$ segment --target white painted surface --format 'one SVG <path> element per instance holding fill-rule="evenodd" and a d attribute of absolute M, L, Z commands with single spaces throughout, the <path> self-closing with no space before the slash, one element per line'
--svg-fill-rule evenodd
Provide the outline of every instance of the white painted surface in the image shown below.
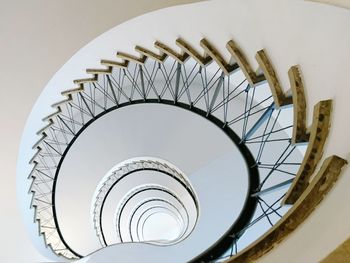
<path fill-rule="evenodd" d="M 301 1 L 283 0 L 279 1 L 273 0 L 219 0 L 164 10 L 136 18 L 113 29 L 107 34 L 101 36 L 77 53 L 51 80 L 36 105 L 42 105 L 34 110 L 31 116 L 45 116 L 49 111 L 47 106 L 59 99 L 59 91 L 71 87 L 71 80 L 84 75 L 83 68 L 97 66 L 100 58 L 113 58 L 116 50 L 132 52 L 132 48 L 137 42 L 151 49 L 154 40 L 159 39 L 172 46 L 177 36 L 181 36 L 199 48 L 198 42 L 204 35 L 228 56 L 224 48 L 226 41 L 233 37 L 246 53 L 250 62 L 257 66 L 253 58 L 256 51 L 262 48 L 266 49 L 277 70 L 285 90 L 289 89 L 287 71 L 291 65 L 297 64 L 301 66 L 307 91 L 308 108 L 308 119 L 310 124 L 313 105 L 319 100 L 333 98 L 334 104 L 332 128 L 324 155 L 336 154 L 348 158 L 350 142 L 348 116 L 348 102 L 350 91 L 347 77 L 350 67 L 350 34 L 346 27 L 350 22 L 350 15 L 348 10 Z M 338 244 L 349 236 L 350 228 L 348 221 L 350 209 L 346 202 L 349 198 L 348 186 L 350 182 L 349 170 L 345 170 L 343 176 L 323 203 L 303 225 L 275 250 L 261 261 L 266 262 L 286 262 L 286 257 L 292 262 L 316 262 L 327 254 Z M 32 145 L 35 140 L 32 134 L 42 126 L 38 118 L 29 118 L 21 144 L 21 153 Z M 18 180 L 23 180 L 29 167 L 24 163 L 29 159 L 29 155 L 21 155 L 18 161 Z M 24 192 L 28 185 L 24 185 L 18 189 Z"/>
<path fill-rule="evenodd" d="M 172 241 L 177 239 L 181 234 L 182 229 L 177 218 L 173 215 L 164 211 L 159 211 L 151 215 L 145 220 L 142 233 L 143 235 L 143 240 L 150 241 Z"/>
<path fill-rule="evenodd" d="M 236 165 L 242 162 L 241 155 L 234 150 L 221 156 L 207 165 L 203 167 L 190 176 L 191 181 L 200 201 L 201 213 L 196 227 L 191 235 L 181 242 L 171 246 L 162 247 L 150 245 L 140 244 L 123 244 L 111 246 L 103 249 L 82 260 L 81 262 L 104 263 L 109 262 L 111 258 L 117 258 L 122 262 L 138 262 L 141 260 L 145 262 L 167 262 L 172 263 L 187 262 L 208 248 L 215 241 L 225 233 L 229 226 L 231 226 L 239 214 L 239 208 L 244 201 L 245 196 L 241 191 L 247 188 L 244 178 L 238 178 L 247 172 L 245 165 Z M 132 252 L 137 250 L 137 254 Z M 220 198 L 221 202 L 216 201 Z M 231 161 L 231 165 L 227 164 Z"/>
<path fill-rule="evenodd" d="M 0 91 L 1 96 L 0 113 L 1 128 L 0 135 L 0 145 L 1 182 L 0 201 L 2 207 L 0 228 L 1 232 L 0 241 L 1 247 L 0 262 L 12 262 L 16 263 L 41 262 L 48 261 L 34 247 L 29 237 L 21 215 L 23 209 L 18 206 L 16 191 L 16 165 L 21 137 L 26 120 L 37 98 L 53 74 L 79 49 L 97 36 L 109 29 L 133 17 L 158 9 L 173 5 L 194 2 L 194 0 L 126 0 L 77 0 L 73 1 L 67 0 L 52 1 L 34 0 L 29 1 L 13 0 L 9 1 L 1 0 L 0 17 L 0 54 L 1 58 L 0 71 L 1 86 Z M 24 209 L 29 209 L 26 204 Z"/>
<path fill-rule="evenodd" d="M 308 1 L 318 2 L 320 3 L 332 5 L 344 8 L 346 8 L 350 9 L 350 1 L 348 0 L 305 0 Z"/>
<path fill-rule="evenodd" d="M 56 190 L 57 210 L 60 227 L 67 243 L 78 253 L 84 255 L 91 253 L 100 247 L 94 230 L 91 226 L 90 213 L 91 199 L 100 180 L 112 165 L 137 156 L 149 156 L 161 158 L 169 161 L 181 169 L 187 176 L 198 197 L 200 209 L 200 216 L 194 232 L 184 241 L 190 248 L 180 253 L 189 258 L 196 256 L 196 251 L 200 251 L 211 245 L 224 234 L 238 216 L 244 203 L 248 184 L 248 175 L 244 159 L 238 149 L 226 135 L 217 127 L 204 118 L 186 110 L 168 105 L 146 104 L 122 108 L 108 114 L 97 120 L 80 135 L 70 150 L 62 165 Z M 136 174 L 131 174 L 127 180 L 123 180 L 111 192 L 105 205 L 103 220 L 105 235 L 108 244 L 116 243 L 114 213 L 118 202 L 129 190 L 132 184 L 160 184 L 172 189 L 166 177 L 140 177 Z M 188 205 L 191 218 L 195 208 L 190 206 L 191 202 L 184 198 L 184 203 Z M 174 188 L 181 196 L 185 196 L 184 190 Z M 206 232 L 206 239 L 201 237 Z M 180 246 L 183 244 L 177 244 L 173 247 Z M 147 259 L 147 254 L 142 256 Z"/>

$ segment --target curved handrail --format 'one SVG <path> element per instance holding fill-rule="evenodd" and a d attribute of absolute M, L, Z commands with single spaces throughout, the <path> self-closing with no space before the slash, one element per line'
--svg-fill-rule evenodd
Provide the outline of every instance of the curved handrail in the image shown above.
<path fill-rule="evenodd" d="M 315 176 L 306 191 L 303 192 L 301 196 L 294 205 L 280 221 L 259 239 L 235 256 L 226 261 L 228 263 L 240 263 L 253 262 L 268 252 L 276 246 L 300 225 L 304 222 L 324 198 L 337 180 L 344 165 L 347 164 L 347 161 L 337 156 L 333 155 L 324 161 L 319 171 Z"/>
<path fill-rule="evenodd" d="M 85 85 L 97 85 L 99 79 L 106 75 L 110 85 L 112 85 L 108 77 L 112 72 L 114 67 L 121 70 L 126 70 L 130 62 L 133 62 L 141 65 L 145 64 L 146 58 L 151 58 L 160 63 L 164 61 L 169 56 L 176 60 L 180 65 L 186 62 L 188 58 L 192 57 L 200 65 L 204 67 L 214 60 L 226 77 L 240 68 L 241 68 L 251 86 L 257 85 L 261 83 L 266 79 L 269 84 L 271 92 L 273 96 L 276 108 L 294 103 L 301 106 L 294 109 L 296 117 L 293 126 L 295 131 L 303 128 L 304 123 L 300 122 L 305 113 L 305 107 L 302 105 L 305 101 L 300 75 L 292 68 L 290 72 L 290 80 L 293 93 L 292 96 L 286 95 L 282 90 L 273 67 L 264 50 L 258 52 L 256 58 L 264 75 L 259 75 L 254 72 L 248 62 L 244 54 L 234 41 L 227 42 L 227 48 L 232 57 L 234 62 L 227 62 L 219 52 L 205 39 L 200 40 L 200 44 L 204 51 L 203 56 L 183 40 L 180 37 L 176 42 L 183 52 L 178 53 L 166 45 L 158 41 L 155 42 L 155 47 L 160 51 L 160 55 L 136 45 L 135 50 L 142 56 L 139 57 L 118 51 L 117 56 L 123 60 L 122 62 L 107 60 L 101 60 L 101 64 L 107 67 L 103 69 L 87 69 L 87 73 L 93 76 L 89 78 L 77 79 L 73 81 L 77 86 L 71 89 L 61 92 L 66 99 L 52 105 L 57 111 L 43 119 L 50 123 L 38 132 L 44 136 L 47 129 L 52 128 L 51 122 L 60 115 L 62 107 L 71 103 L 75 95 L 79 95 L 93 119 L 97 117 L 92 113 L 84 96 Z M 206 118 L 211 119 L 229 133 L 231 132 L 227 125 L 227 119 L 223 122 L 217 120 L 211 115 L 212 106 L 209 112 L 204 114 Z M 297 143 L 301 141 L 307 141 L 306 131 L 298 135 L 293 136 L 292 143 Z M 38 151 L 30 162 L 35 164 L 37 158 L 39 158 L 41 149 L 39 145 L 45 141 L 45 138 L 41 138 L 36 145 Z M 198 113 L 202 111 L 190 104 L 182 107 Z M 181 105 L 175 97 L 174 101 L 167 102 L 162 100 L 163 103 Z M 153 99 L 151 103 L 160 103 L 160 97 L 157 99 Z M 214 94 L 212 100 L 214 103 L 217 95 Z M 252 184 L 255 185 L 254 194 L 256 194 L 256 186 L 258 182 Z M 133 104 L 136 102 L 129 99 L 129 104 Z M 208 252 L 206 256 L 211 258 L 212 254 Z M 116 108 L 120 107 L 115 98 Z M 222 87 L 218 84 L 217 91 Z M 61 118 L 62 124 L 67 125 Z M 244 146 L 241 139 L 239 144 Z M 117 92 L 123 92 L 119 88 Z M 73 133 L 74 137 L 79 133 Z M 33 172 L 31 176 L 35 179 Z M 140 103 L 145 101 L 145 97 Z M 33 171 L 37 170 L 37 166 Z M 248 92 L 249 88 L 245 91 Z M 179 77 L 181 73 L 178 73 Z M 204 93 L 209 91 L 203 91 Z"/>

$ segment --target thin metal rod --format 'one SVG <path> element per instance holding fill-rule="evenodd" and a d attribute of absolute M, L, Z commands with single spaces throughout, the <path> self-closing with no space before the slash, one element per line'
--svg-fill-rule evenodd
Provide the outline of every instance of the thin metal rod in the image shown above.
<path fill-rule="evenodd" d="M 265 195 L 275 191 L 280 190 L 287 187 L 289 185 L 293 182 L 293 179 L 289 179 L 281 183 L 277 184 L 273 186 L 260 191 L 252 194 L 253 198 L 254 197 Z"/>

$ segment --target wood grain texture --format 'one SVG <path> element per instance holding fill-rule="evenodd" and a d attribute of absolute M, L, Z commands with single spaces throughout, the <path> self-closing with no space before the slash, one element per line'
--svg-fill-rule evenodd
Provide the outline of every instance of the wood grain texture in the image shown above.
<path fill-rule="evenodd" d="M 86 78 L 78 79 L 74 80 L 73 83 L 78 85 L 88 83 L 92 83 L 97 82 L 97 76 L 99 75 L 95 74 L 94 76 L 90 78 Z"/>
<path fill-rule="evenodd" d="M 98 74 L 111 74 L 112 72 L 112 67 L 110 66 L 106 67 L 108 68 L 100 69 L 86 69 L 86 73 L 89 74 L 97 75 Z"/>
<path fill-rule="evenodd" d="M 238 69 L 238 64 L 236 63 L 230 64 L 230 63 L 225 61 L 225 60 L 218 50 L 207 40 L 206 39 L 202 39 L 200 42 L 201 47 L 204 49 L 205 53 L 213 59 L 225 74 L 226 75 L 230 75 L 234 70 Z"/>
<path fill-rule="evenodd" d="M 304 92 L 304 87 L 301 76 L 300 71 L 297 66 L 292 66 L 288 72 L 290 84 L 291 84 L 292 95 L 293 105 L 293 114 L 294 118 L 293 122 L 292 143 L 293 144 L 309 142 L 309 132 L 308 134 L 306 123 L 306 100 Z"/>
<path fill-rule="evenodd" d="M 60 107 L 56 107 L 56 111 L 47 116 L 42 119 L 43 122 L 50 121 L 50 119 L 51 119 L 57 115 L 61 113 L 61 109 Z"/>
<path fill-rule="evenodd" d="M 67 98 L 57 102 L 51 105 L 52 108 L 56 108 L 65 104 L 71 101 L 72 100 L 72 96 L 71 94 L 67 94 L 66 96 Z"/>
<path fill-rule="evenodd" d="M 235 42 L 231 40 L 227 43 L 226 47 L 234 59 L 237 63 L 247 79 L 247 80 L 251 86 L 253 86 L 266 80 L 265 76 L 263 75 L 257 75 L 255 71 L 252 68 L 250 64 L 249 64 L 245 55 Z"/>
<path fill-rule="evenodd" d="M 176 43 L 183 51 L 184 52 L 188 54 L 198 63 L 203 67 L 207 65 L 211 62 L 212 62 L 212 58 L 204 53 L 204 55 L 200 55 L 200 53 L 195 50 L 191 45 L 181 38 L 176 39 Z"/>
<path fill-rule="evenodd" d="M 183 54 L 178 53 L 171 48 L 165 44 L 160 42 L 161 41 L 156 41 L 154 44 L 154 46 L 162 52 L 173 58 L 177 61 L 182 64 L 183 63 L 189 58 L 189 55 L 186 53 L 181 53 Z"/>
<path fill-rule="evenodd" d="M 141 57 L 137 57 L 127 53 L 121 52 L 117 52 L 117 57 L 121 58 L 127 61 L 131 61 L 136 63 L 139 64 L 144 64 L 145 60 L 146 62 L 147 56 L 142 55 Z"/>
<path fill-rule="evenodd" d="M 115 67 L 116 68 L 127 68 L 129 62 L 127 61 L 119 62 L 111 60 L 102 59 L 100 62 L 102 65 L 109 66 L 113 68 Z"/>
<path fill-rule="evenodd" d="M 286 96 L 281 87 L 280 82 L 273 66 L 267 54 L 264 50 L 259 50 L 256 55 L 256 59 L 270 87 L 274 100 L 277 109 L 278 108 L 287 105 L 292 104 L 292 99 L 290 96 Z"/>
<path fill-rule="evenodd" d="M 332 100 L 322 101 L 315 106 L 312 125 L 309 132 L 306 126 L 306 102 L 301 75 L 297 67 L 293 66 L 288 72 L 292 96 L 283 91 L 275 70 L 265 51 L 261 50 L 257 52 L 256 59 L 263 73 L 262 75 L 256 73 L 248 62 L 246 56 L 236 43 L 231 39 L 226 46 L 233 59 L 227 62 L 217 49 L 205 39 L 200 40 L 200 45 L 203 49 L 202 53 L 197 51 L 183 39 L 177 38 L 176 43 L 182 51 L 178 52 L 158 41 L 153 45 L 159 50 L 159 54 L 139 46 L 134 47 L 136 52 L 140 53 L 140 57 L 121 52 L 116 55 L 124 61 L 101 60 L 101 64 L 108 67 L 104 69 L 89 69 L 85 71 L 94 77 L 74 80 L 79 86 L 61 93 L 68 98 L 52 105 L 59 110 L 42 119 L 50 123 L 39 131 L 37 135 L 42 135 L 38 142 L 32 148 L 37 149 L 44 138 L 45 132 L 53 123 L 52 117 L 60 113 L 60 106 L 72 100 L 72 94 L 84 91 L 84 84 L 96 82 L 100 74 L 110 74 L 114 68 L 127 68 L 131 61 L 137 63 L 140 69 L 148 57 L 161 63 L 169 56 L 175 59 L 180 67 L 191 56 L 202 68 L 212 61 L 216 62 L 223 72 L 222 76 L 231 74 L 240 67 L 250 85 L 254 86 L 266 80 L 270 86 L 276 108 L 294 103 L 294 122 L 292 140 L 293 144 L 310 141 L 305 156 L 296 176 L 283 202 L 287 204 L 294 204 L 290 211 L 272 228 L 261 238 L 236 256 L 232 258 L 227 262 L 251 262 L 268 252 L 304 221 L 329 190 L 338 177 L 342 166 L 347 162 L 335 155 L 325 160 L 320 170 L 310 183 L 310 179 L 314 173 L 323 153 L 323 149 L 329 131 Z M 35 163 L 37 152 L 31 160 Z"/>
<path fill-rule="evenodd" d="M 66 96 L 71 96 L 72 94 L 84 91 L 84 87 L 82 84 L 77 87 L 63 91 L 62 90 L 61 95 Z"/>
<path fill-rule="evenodd" d="M 345 241 L 332 252 L 325 258 L 319 263 L 349 263 L 350 261 L 350 238 Z"/>
<path fill-rule="evenodd" d="M 313 115 L 313 120 L 311 128 L 309 143 L 301 165 L 293 182 L 291 186 L 287 192 L 285 197 L 281 203 L 293 205 L 306 189 L 308 187 L 310 179 L 315 170 L 318 163 L 322 156 L 325 143 L 329 133 L 330 124 L 331 120 L 332 100 L 326 100 L 322 101 L 315 105 Z"/>
<path fill-rule="evenodd" d="M 160 62 L 161 63 L 167 58 L 167 54 L 161 52 L 160 54 L 157 54 L 147 49 L 137 45 L 136 47 L 135 45 L 135 51 L 139 52 L 142 55 L 151 58 L 156 61 Z"/>
<path fill-rule="evenodd" d="M 238 254 L 225 261 L 228 263 L 243 263 L 254 262 L 274 248 L 307 219 L 331 189 L 339 177 L 342 168 L 347 162 L 347 161 L 337 156 L 333 155 L 325 160 L 324 161 L 319 171 L 307 189 L 289 211 L 284 215 L 282 219 L 260 238 Z"/>

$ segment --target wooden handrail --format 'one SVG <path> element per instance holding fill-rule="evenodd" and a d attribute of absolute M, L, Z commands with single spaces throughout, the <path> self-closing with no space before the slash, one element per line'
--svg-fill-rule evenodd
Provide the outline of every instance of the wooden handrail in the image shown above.
<path fill-rule="evenodd" d="M 193 59 L 203 67 L 207 65 L 211 62 L 212 62 L 212 58 L 209 56 L 205 54 L 203 56 L 198 53 L 193 47 L 184 40 L 182 38 L 178 38 L 176 41 L 176 44 L 185 52 L 190 55 Z"/>
<path fill-rule="evenodd" d="M 189 57 L 190 56 L 186 53 L 181 53 L 183 54 L 178 53 L 171 48 L 165 44 L 158 41 L 157 40 L 154 44 L 154 46 L 162 52 L 173 58 L 180 63 L 184 63 Z"/>
<path fill-rule="evenodd" d="M 156 61 L 160 62 L 160 63 L 164 61 L 167 57 L 167 54 L 161 52 L 161 54 L 157 54 L 147 49 L 137 45 L 136 47 L 135 45 L 135 51 L 139 52 L 142 55 L 151 58 Z"/>
<path fill-rule="evenodd" d="M 271 250 L 281 242 L 291 233 L 306 220 L 323 199 L 333 186 L 340 174 L 342 168 L 348 161 L 334 155 L 326 159 L 325 159 L 319 171 L 316 175 L 307 189 L 288 212 L 268 231 L 260 238 L 245 249 L 225 262 L 228 263 L 242 263 L 253 262 L 260 258 Z"/>
<path fill-rule="evenodd" d="M 200 42 L 201 47 L 203 48 L 206 54 L 212 58 L 226 75 L 229 75 L 237 69 L 238 69 L 238 64 L 236 63 L 231 64 L 225 61 L 225 60 L 218 50 L 207 40 L 206 39 L 202 39 Z"/>
<path fill-rule="evenodd" d="M 133 55 L 127 53 L 121 52 L 117 52 L 117 57 L 122 58 L 122 59 L 134 62 L 138 64 L 144 64 L 147 58 L 147 56 L 143 55 L 141 57 L 137 57 Z"/>
<path fill-rule="evenodd" d="M 294 204 L 297 200 L 307 188 L 312 175 L 315 170 L 318 163 L 322 156 L 323 152 L 323 148 L 329 133 L 330 122 L 331 118 L 332 100 L 326 100 L 320 102 L 314 107 L 314 111 L 313 122 L 311 127 L 310 138 L 309 142 L 304 158 L 295 178 L 291 186 L 287 192 L 285 197 L 282 202 L 284 204 Z"/>
<path fill-rule="evenodd" d="M 254 86 L 266 80 L 265 76 L 262 74 L 256 74 L 248 62 L 245 55 L 233 40 L 231 40 L 227 43 L 226 47 L 232 56 L 238 64 L 248 81 L 250 85 Z"/>
<path fill-rule="evenodd" d="M 304 92 L 304 87 L 301 76 L 299 68 L 296 66 L 292 66 L 288 72 L 289 80 L 291 85 L 293 105 L 293 117 L 294 115 L 292 138 L 292 144 L 303 143 L 308 142 L 310 135 L 307 130 L 306 123 L 306 100 Z"/>
<path fill-rule="evenodd" d="M 274 68 L 265 50 L 259 50 L 256 55 L 256 59 L 270 87 L 274 100 L 277 109 L 278 108 L 282 106 L 283 106 L 292 104 L 292 100 L 291 96 L 287 96 L 283 91 L 276 73 Z"/>

